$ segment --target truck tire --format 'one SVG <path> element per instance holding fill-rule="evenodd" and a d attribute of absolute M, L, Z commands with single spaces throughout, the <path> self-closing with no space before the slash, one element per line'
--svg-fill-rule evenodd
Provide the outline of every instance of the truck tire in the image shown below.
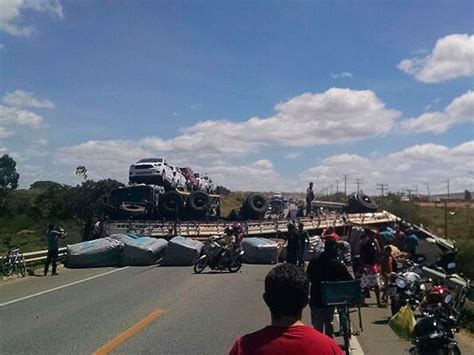
<path fill-rule="evenodd" d="M 360 194 L 356 193 L 350 197 L 348 201 L 347 212 L 350 213 L 367 213 L 376 212 L 377 208 L 377 205 L 373 202 L 369 196 L 362 194 Z"/>
<path fill-rule="evenodd" d="M 209 208 L 210 202 L 210 198 L 208 194 L 204 191 L 194 191 L 188 196 L 187 203 L 187 208 L 192 216 L 196 217 L 200 217 L 204 216 L 207 212 Z"/>
<path fill-rule="evenodd" d="M 184 200 L 182 196 L 178 192 L 174 191 L 167 191 L 160 197 L 159 208 L 162 214 L 168 217 L 177 217 L 177 213 L 179 214 L 183 210 L 184 204 Z"/>
<path fill-rule="evenodd" d="M 241 211 L 244 218 L 253 219 L 257 219 L 262 217 L 268 209 L 269 203 L 268 199 L 264 196 L 258 193 L 254 193 L 249 195 L 243 204 Z"/>

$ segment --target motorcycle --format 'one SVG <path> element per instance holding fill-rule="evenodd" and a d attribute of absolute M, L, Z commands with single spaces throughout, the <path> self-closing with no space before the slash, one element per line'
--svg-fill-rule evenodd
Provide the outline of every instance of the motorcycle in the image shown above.
<path fill-rule="evenodd" d="M 388 296 L 390 299 L 392 316 L 394 315 L 399 311 L 401 307 L 408 304 L 413 310 L 418 307 L 424 296 L 425 286 L 419 274 L 414 270 L 419 271 L 413 268 L 396 275 L 395 280 L 388 288 Z"/>
<path fill-rule="evenodd" d="M 242 257 L 244 252 L 240 246 L 235 248 L 234 243 L 224 247 L 219 244 L 215 238 L 211 238 L 205 242 L 203 253 L 196 262 L 194 266 L 194 273 L 201 273 L 207 266 L 212 270 L 217 270 L 222 271 L 226 269 L 232 273 L 238 272 L 241 268 L 242 264 Z"/>
<path fill-rule="evenodd" d="M 414 330 L 415 338 L 412 342 L 415 346 L 409 350 L 409 354 L 414 355 L 430 355 L 435 354 L 460 355 L 461 353 L 457 342 L 454 338 L 454 334 L 459 331 L 457 324 L 457 317 L 451 314 L 449 305 L 445 304 L 433 310 L 432 314 L 427 314 L 416 323 Z M 451 298 L 449 294 L 444 302 L 451 302 Z"/>

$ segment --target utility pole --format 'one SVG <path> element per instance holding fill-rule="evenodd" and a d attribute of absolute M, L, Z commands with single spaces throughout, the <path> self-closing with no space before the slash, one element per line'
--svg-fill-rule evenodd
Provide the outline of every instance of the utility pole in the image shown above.
<path fill-rule="evenodd" d="M 362 179 L 357 178 L 356 180 L 355 178 L 355 182 L 357 186 L 357 193 L 360 193 L 360 186 L 363 182 L 362 183 Z"/>
<path fill-rule="evenodd" d="M 336 181 L 336 194 L 340 193 L 339 192 L 339 182 L 340 182 L 337 178 Z"/>
<path fill-rule="evenodd" d="M 382 183 L 381 184 L 377 184 L 377 190 L 380 190 L 381 192 L 381 197 L 384 197 L 384 190 L 385 192 L 388 188 L 388 184 Z"/>
<path fill-rule="evenodd" d="M 428 202 L 429 200 L 430 202 L 430 186 L 428 182 L 422 184 L 427 187 Z"/>
<path fill-rule="evenodd" d="M 411 199 L 412 193 L 418 191 L 414 189 L 404 189 L 403 191 L 408 193 L 408 196 L 411 201 Z"/>
<path fill-rule="evenodd" d="M 343 175 L 344 179 L 344 196 L 347 197 L 347 179 L 348 175 Z"/>
<path fill-rule="evenodd" d="M 446 180 L 442 182 L 445 182 L 447 185 L 447 196 L 445 200 L 444 206 L 445 212 L 445 228 L 444 235 L 445 233 L 445 238 L 449 240 L 448 233 L 448 201 L 450 197 L 450 183 L 449 179 Z"/>

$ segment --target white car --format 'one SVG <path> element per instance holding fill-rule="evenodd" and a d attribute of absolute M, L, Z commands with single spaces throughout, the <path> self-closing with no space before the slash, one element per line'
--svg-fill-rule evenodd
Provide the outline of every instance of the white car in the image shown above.
<path fill-rule="evenodd" d="M 198 180 L 199 184 L 199 190 L 207 191 L 209 193 L 215 192 L 216 188 L 215 184 L 212 181 L 207 175 L 208 174 L 204 174 L 197 172 L 194 175 L 197 180 Z"/>
<path fill-rule="evenodd" d="M 184 175 L 183 175 L 178 167 L 171 165 L 169 165 L 172 171 L 172 186 L 181 190 L 185 190 L 186 188 L 186 179 Z"/>
<path fill-rule="evenodd" d="M 173 172 L 165 158 L 148 158 L 139 160 L 134 164 L 130 165 L 129 175 L 129 179 L 130 183 L 140 183 L 160 185 L 173 185 Z"/>

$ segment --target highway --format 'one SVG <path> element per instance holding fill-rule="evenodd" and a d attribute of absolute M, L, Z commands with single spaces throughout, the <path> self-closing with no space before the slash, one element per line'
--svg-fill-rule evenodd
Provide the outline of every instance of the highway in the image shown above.
<path fill-rule="evenodd" d="M 59 276 L 31 277 L 0 283 L 0 354 L 103 354 L 111 351 L 116 354 L 227 354 L 237 336 L 256 330 L 268 324 L 269 315 L 262 299 L 264 276 L 273 267 L 269 265 L 245 265 L 238 274 L 214 273 L 195 275 L 190 267 L 139 267 L 61 270 Z M 372 306 L 363 309 L 364 330 L 354 343 L 354 354 L 405 354 L 410 346 L 408 342 L 398 339 L 385 323 L 390 311 Z M 474 349 L 467 338 L 460 338 L 463 353 L 474 353 Z M 304 321 L 309 323 L 309 310 L 305 309 Z M 358 349 L 358 342 L 363 348 Z"/>

